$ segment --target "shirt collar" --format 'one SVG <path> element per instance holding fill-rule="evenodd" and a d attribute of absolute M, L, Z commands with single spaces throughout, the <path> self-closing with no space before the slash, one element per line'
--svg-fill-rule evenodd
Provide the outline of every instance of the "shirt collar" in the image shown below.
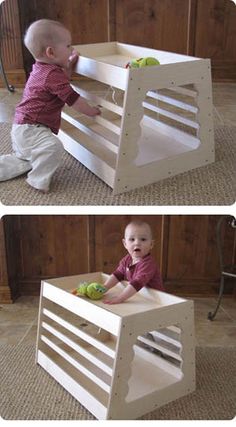
<path fill-rule="evenodd" d="M 150 257 L 151 253 L 149 253 L 146 255 L 137 262 L 138 263 L 132 264 L 132 258 L 131 255 L 128 262 L 128 266 L 129 270 L 131 268 L 135 268 L 135 266 L 147 258 Z"/>

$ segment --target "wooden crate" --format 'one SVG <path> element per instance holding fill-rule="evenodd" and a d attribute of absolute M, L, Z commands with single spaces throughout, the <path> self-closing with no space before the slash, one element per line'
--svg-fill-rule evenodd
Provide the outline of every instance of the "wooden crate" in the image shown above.
<path fill-rule="evenodd" d="M 73 87 L 83 96 L 93 103 L 102 106 L 102 114 L 93 119 L 78 114 L 67 108 L 62 114 L 62 125 L 58 136 L 62 141 L 66 150 L 111 187 L 115 195 L 210 163 L 214 161 L 214 142 L 212 112 L 212 91 L 210 61 L 193 57 L 114 42 L 75 46 L 80 56 L 75 72 L 88 78 L 88 87 L 93 87 L 92 82 L 97 81 L 98 90 L 85 90 L 74 83 Z M 125 65 L 133 58 L 156 57 L 161 65 L 147 67 L 136 69 L 126 69 Z"/>
<path fill-rule="evenodd" d="M 76 297 L 70 292 L 83 281 L 97 281 L 103 284 L 108 275 L 97 272 L 84 275 L 65 277 L 42 282 L 37 342 L 36 362 L 41 366 L 98 419 L 135 419 L 171 401 L 189 393 L 195 389 L 195 359 L 193 302 L 166 293 L 144 288 L 124 303 L 115 305 L 105 305 L 102 300 L 92 301 L 85 297 Z M 124 281 L 108 292 L 114 295 L 123 289 Z"/>

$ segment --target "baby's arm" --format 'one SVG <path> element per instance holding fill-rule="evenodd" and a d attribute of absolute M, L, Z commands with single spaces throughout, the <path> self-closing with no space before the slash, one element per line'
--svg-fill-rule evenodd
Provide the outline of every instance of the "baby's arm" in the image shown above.
<path fill-rule="evenodd" d="M 97 115 L 101 114 L 101 112 L 99 108 L 90 106 L 87 102 L 83 97 L 79 96 L 75 102 L 71 107 L 77 111 L 92 117 Z"/>
<path fill-rule="evenodd" d="M 105 282 L 103 286 L 108 290 L 115 286 L 118 282 L 118 280 L 115 275 L 111 274 L 107 280 Z"/>
<path fill-rule="evenodd" d="M 103 301 L 106 304 L 115 304 L 124 302 L 126 300 L 135 294 L 136 294 L 137 291 L 135 289 L 132 285 L 128 284 L 122 292 L 117 296 L 109 299 L 109 296 L 104 298 Z"/>

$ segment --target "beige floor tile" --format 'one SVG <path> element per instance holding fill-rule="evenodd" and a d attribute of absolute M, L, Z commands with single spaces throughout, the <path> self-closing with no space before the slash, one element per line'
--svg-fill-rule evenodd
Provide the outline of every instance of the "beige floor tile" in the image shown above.
<path fill-rule="evenodd" d="M 236 297 L 231 297 L 233 298 L 222 298 L 221 306 L 222 310 L 225 310 L 230 318 L 235 321 L 236 321 Z"/>
<path fill-rule="evenodd" d="M 0 322 L 1 326 L 2 324 L 6 326 L 7 327 L 10 325 L 17 325 L 21 324 L 26 325 L 32 324 L 32 323 L 35 319 L 37 315 L 35 309 L 21 310 L 16 310 L 15 312 L 2 309 L 1 311 L 0 318 Z"/>
<path fill-rule="evenodd" d="M 36 346 L 37 332 L 37 324 L 33 325 L 32 326 L 28 332 L 24 337 L 22 340 L 22 344 L 35 344 Z"/>
<path fill-rule="evenodd" d="M 235 105 L 231 105 L 217 106 L 217 111 L 223 121 L 224 124 L 227 125 L 232 125 L 236 126 L 236 99 L 235 101 Z"/>
<path fill-rule="evenodd" d="M 14 325 L 14 324 L 6 326 L 6 325 L 0 323 L 0 344 L 16 345 L 19 344 L 29 331 L 30 327 L 29 325 Z"/>
<path fill-rule="evenodd" d="M 13 118 L 14 114 L 14 106 L 9 105 L 3 102 L 0 102 L 0 122 L 3 123 L 12 123 Z"/>
<path fill-rule="evenodd" d="M 222 322 L 216 317 L 214 321 L 202 322 L 198 320 L 195 324 L 195 330 L 197 345 L 204 346 L 236 346 L 236 323 L 226 323 Z"/>
<path fill-rule="evenodd" d="M 236 104 L 236 83 L 218 83 L 214 82 L 213 85 L 213 102 L 215 106 L 234 105 Z"/>

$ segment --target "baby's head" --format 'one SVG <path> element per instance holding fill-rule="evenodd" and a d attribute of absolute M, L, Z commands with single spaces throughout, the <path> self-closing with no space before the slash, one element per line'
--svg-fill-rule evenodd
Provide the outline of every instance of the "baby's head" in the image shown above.
<path fill-rule="evenodd" d="M 66 66 L 72 50 L 71 45 L 71 36 L 69 31 L 59 22 L 47 19 L 42 19 L 32 23 L 27 30 L 25 35 L 24 40 L 25 45 L 34 57 L 36 59 L 45 62 L 55 64 L 62 66 Z"/>
<path fill-rule="evenodd" d="M 142 258 L 146 256 L 151 250 L 153 246 L 154 242 L 152 237 L 152 233 L 151 228 L 149 224 L 141 220 L 137 220 L 129 222 L 125 229 L 125 233 L 123 241 L 124 246 L 132 257 L 133 261 L 137 261 Z"/>

